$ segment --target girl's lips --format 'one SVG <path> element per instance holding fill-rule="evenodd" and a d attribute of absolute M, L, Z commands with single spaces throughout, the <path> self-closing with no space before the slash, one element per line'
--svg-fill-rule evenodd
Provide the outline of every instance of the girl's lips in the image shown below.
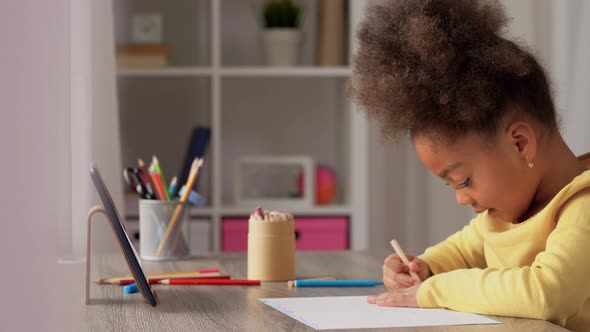
<path fill-rule="evenodd" d="M 474 208 L 474 212 L 477 214 L 481 213 L 487 210 L 484 208 L 485 209 L 479 208 Z"/>
<path fill-rule="evenodd" d="M 496 211 L 494 209 L 490 208 L 479 208 L 475 209 L 474 207 L 474 212 L 477 214 L 479 214 L 486 211 L 487 209 L 488 213 L 488 214 L 492 214 Z"/>

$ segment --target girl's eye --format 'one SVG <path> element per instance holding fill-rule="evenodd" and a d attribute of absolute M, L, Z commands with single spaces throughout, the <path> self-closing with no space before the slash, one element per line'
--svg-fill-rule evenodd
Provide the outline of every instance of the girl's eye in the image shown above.
<path fill-rule="evenodd" d="M 465 181 L 459 184 L 455 187 L 455 190 L 464 189 L 462 188 L 468 187 L 471 181 L 470 178 L 467 178 Z"/>
<path fill-rule="evenodd" d="M 470 182 L 471 182 L 470 178 L 467 178 L 464 182 L 460 183 L 455 187 L 454 188 L 455 190 L 459 190 L 464 188 L 468 186 L 469 186 Z M 449 183 L 445 183 L 446 187 L 447 186 L 451 185 Z"/>

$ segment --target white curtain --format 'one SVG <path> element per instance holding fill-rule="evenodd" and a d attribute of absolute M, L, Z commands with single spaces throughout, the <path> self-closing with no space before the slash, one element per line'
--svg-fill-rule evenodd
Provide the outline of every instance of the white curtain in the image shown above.
<path fill-rule="evenodd" d="M 87 209 L 98 201 L 94 197 L 88 172 L 91 159 L 99 163 L 117 204 L 122 203 L 121 172 L 118 117 L 115 100 L 114 58 L 110 1 L 75 0 L 38 1 L 34 0 L 0 1 L 0 38 L 4 45 L 0 59 L 0 175 L 1 180 L 0 205 L 2 228 L 0 235 L 0 254 L 2 269 L 0 284 L 5 285 L 0 307 L 3 330 L 38 330 L 59 331 L 80 330 L 74 326 L 83 298 L 83 264 L 57 264 L 58 259 L 82 257 L 84 253 L 85 217 Z M 94 243 L 105 245 L 113 236 L 98 232 Z"/>
<path fill-rule="evenodd" d="M 71 115 L 70 119 L 71 145 L 71 220 L 70 233 L 64 235 L 70 238 L 71 248 L 65 248 L 65 255 L 80 259 L 85 254 L 86 236 L 86 216 L 90 207 L 99 203 L 89 176 L 89 169 L 92 161 L 97 165 L 121 214 L 124 207 L 121 180 L 122 171 L 119 126 L 119 118 L 116 99 L 116 83 L 114 53 L 113 14 L 111 1 L 76 0 L 70 1 L 71 85 Z M 102 252 L 110 250 L 117 250 L 118 246 L 113 246 L 113 234 L 104 222 L 94 222 L 93 227 L 93 251 Z"/>
<path fill-rule="evenodd" d="M 59 233 L 64 229 L 59 227 L 62 221 L 70 220 L 69 107 L 68 16 L 68 5 L 66 0 L 57 0 L 50 3 L 31 0 L 0 1 L 0 38 L 3 44 L 0 65 L 0 175 L 1 180 L 0 201 L 1 220 L 0 243 L 0 261 L 2 265 L 0 284 L 4 285 L 0 306 L 2 330 L 32 331 L 39 327 L 48 330 L 59 324 L 62 300 L 53 282 L 58 279 L 56 275 L 57 243 Z"/>
<path fill-rule="evenodd" d="M 427 246 L 437 243 L 459 229 L 474 216 L 470 208 L 457 206 L 453 191 L 443 185 L 443 181 L 430 174 L 416 157 L 410 142 L 384 143 L 380 141 L 377 128 L 372 126 L 370 130 L 369 165 L 369 220 L 370 252 L 378 256 L 383 256 L 391 252 L 388 241 L 396 237 L 407 251 L 414 254 L 421 253 Z M 590 2 L 582 0 L 557 1 L 553 0 L 503 0 L 508 16 L 513 18 L 506 36 L 524 42 L 530 46 L 548 71 L 555 91 L 557 108 L 562 120 L 562 134 L 576 155 L 590 151 L 590 38 L 586 37 L 590 29 Z"/>

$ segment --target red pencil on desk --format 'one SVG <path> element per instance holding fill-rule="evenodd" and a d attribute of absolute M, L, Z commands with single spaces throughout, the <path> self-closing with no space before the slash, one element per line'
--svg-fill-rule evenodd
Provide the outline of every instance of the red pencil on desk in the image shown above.
<path fill-rule="evenodd" d="M 177 278 L 175 279 L 166 279 L 158 281 L 160 284 L 177 285 L 260 285 L 260 280 L 251 280 L 229 279 L 231 280 L 223 279 L 206 279 L 184 278 Z"/>
<path fill-rule="evenodd" d="M 218 276 L 213 276 L 193 277 L 189 279 L 191 279 L 204 280 L 228 280 L 232 278 L 228 275 L 220 275 Z M 185 280 L 188 278 L 172 278 L 169 277 L 165 278 L 149 278 L 149 284 L 158 284 L 163 280 L 177 279 L 181 279 Z M 129 280 L 125 279 L 127 280 L 121 280 L 118 285 L 123 285 L 121 286 L 128 285 L 136 282 L 134 281 L 136 280 Z"/>

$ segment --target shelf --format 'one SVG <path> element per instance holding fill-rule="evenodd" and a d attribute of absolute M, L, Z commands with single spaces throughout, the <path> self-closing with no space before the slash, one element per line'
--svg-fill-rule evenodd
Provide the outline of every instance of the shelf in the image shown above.
<path fill-rule="evenodd" d="M 147 77 L 151 76 L 156 77 L 201 76 L 207 77 L 217 73 L 226 77 L 349 77 L 352 73 L 352 69 L 348 67 L 267 67 L 261 66 L 259 67 L 224 67 L 217 70 L 207 67 L 182 67 L 123 69 L 118 69 L 118 76 L 123 77 Z"/>
<path fill-rule="evenodd" d="M 350 206 L 340 205 L 332 205 L 328 206 L 316 206 L 308 208 L 295 208 L 279 209 L 288 212 L 294 215 L 318 216 L 335 215 L 347 215 L 351 213 L 352 209 Z M 255 208 L 249 207 L 245 207 L 235 206 L 231 207 L 222 207 L 219 212 L 223 215 L 249 215 Z"/>
<path fill-rule="evenodd" d="M 353 212 L 351 206 L 336 205 L 331 206 L 319 206 L 308 208 L 294 208 L 278 209 L 292 214 L 296 216 L 324 216 L 345 215 L 349 215 Z M 222 216 L 247 216 L 255 209 L 251 207 L 242 207 L 236 206 L 232 207 L 215 208 L 210 207 L 196 208 L 191 208 L 190 213 L 190 217 L 211 217 L 215 214 L 218 214 Z M 134 210 L 125 214 L 125 218 L 135 220 L 139 218 L 138 211 Z"/>
<path fill-rule="evenodd" d="M 158 68 L 118 69 L 118 76 L 128 77 L 141 76 L 145 77 L 148 76 L 160 77 L 175 76 L 210 76 L 212 72 L 211 67 L 170 67 L 166 68 Z"/>
<path fill-rule="evenodd" d="M 246 77 L 250 76 L 255 77 L 272 77 L 276 76 L 287 77 L 303 76 L 308 77 L 349 77 L 352 73 L 352 69 L 348 67 L 264 67 L 225 67 L 220 69 L 221 75 L 229 77 Z"/>

